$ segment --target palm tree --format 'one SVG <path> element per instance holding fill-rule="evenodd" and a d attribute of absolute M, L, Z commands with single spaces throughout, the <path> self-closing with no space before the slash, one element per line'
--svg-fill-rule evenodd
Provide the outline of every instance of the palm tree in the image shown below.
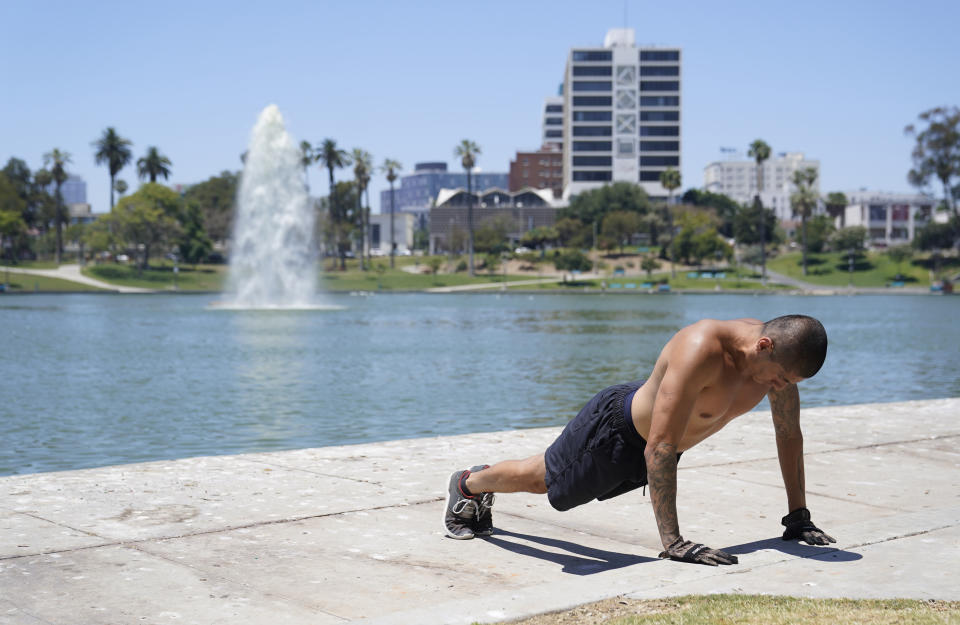
<path fill-rule="evenodd" d="M 797 190 L 790 198 L 791 204 L 795 213 L 799 213 L 801 217 L 801 226 L 802 238 L 801 242 L 802 252 L 802 265 L 803 275 L 807 276 L 807 220 L 817 205 L 817 197 L 813 190 L 813 186 L 818 174 L 816 168 L 808 167 L 801 170 L 794 171 L 793 182 Z"/>
<path fill-rule="evenodd" d="M 110 174 L 111 202 L 111 212 L 114 206 L 114 184 L 116 175 L 132 160 L 131 141 L 120 136 L 113 127 L 107 127 L 100 139 L 91 144 L 96 148 L 95 161 L 97 165 L 107 163 Z"/>
<path fill-rule="evenodd" d="M 366 270 L 364 255 L 369 249 L 369 239 L 368 235 L 369 221 L 363 207 L 363 193 L 369 184 L 372 165 L 372 156 L 365 150 L 358 148 L 353 148 L 351 155 L 354 166 L 354 173 L 357 191 L 357 207 L 361 233 L 360 257 L 361 270 Z"/>
<path fill-rule="evenodd" d="M 472 194 L 471 171 L 476 163 L 476 158 L 481 152 L 480 147 L 474 142 L 464 138 L 456 147 L 454 151 L 455 156 L 460 157 L 463 166 L 467 174 L 467 198 L 468 204 L 467 208 L 468 234 L 469 272 L 470 276 L 475 276 L 474 257 L 473 201 Z"/>
<path fill-rule="evenodd" d="M 309 195 L 309 177 L 308 168 L 317 159 L 312 146 L 308 141 L 305 140 L 300 142 L 301 156 L 300 162 L 304 171 L 305 181 L 308 197 Z"/>
<path fill-rule="evenodd" d="M 56 239 L 55 262 L 59 265 L 61 258 L 63 245 L 62 236 L 62 225 L 66 221 L 63 208 L 63 200 L 61 190 L 62 184 L 67 180 L 68 176 L 65 168 L 66 164 L 71 162 L 71 154 L 55 148 L 50 152 L 46 153 L 43 157 L 45 167 L 50 166 L 49 171 L 55 186 L 55 196 L 56 202 L 55 217 Z"/>
<path fill-rule="evenodd" d="M 346 151 L 338 148 L 335 140 L 328 138 L 323 140 L 321 146 L 315 153 L 315 159 L 327 168 L 329 176 L 329 211 L 337 228 L 342 228 L 344 219 L 337 201 L 334 170 L 348 166 L 350 162 L 349 157 Z M 345 252 L 342 248 L 342 244 L 338 237 L 337 245 L 339 249 L 341 271 L 346 269 L 345 258 Z"/>
<path fill-rule="evenodd" d="M 661 184 L 668 191 L 667 218 L 670 235 L 670 246 L 671 274 L 674 279 L 676 277 L 673 240 L 674 234 L 674 229 L 672 213 L 673 195 L 674 191 L 681 186 L 681 175 L 679 171 L 669 167 L 659 175 Z"/>
<path fill-rule="evenodd" d="M 128 189 L 128 185 L 124 179 L 118 179 L 114 184 L 114 188 L 121 197 L 125 194 Z"/>
<path fill-rule="evenodd" d="M 391 203 L 390 208 L 391 222 L 391 231 L 390 233 L 391 241 L 390 264 L 391 268 L 395 268 L 395 256 L 396 250 L 395 233 L 394 216 L 395 214 L 394 183 L 398 177 L 398 171 L 402 169 L 402 165 L 398 161 L 387 158 L 381 167 L 382 171 L 386 173 L 386 177 L 390 185 L 390 193 Z"/>
<path fill-rule="evenodd" d="M 145 156 L 137 160 L 138 177 L 142 179 L 149 177 L 151 183 L 155 183 L 158 176 L 162 176 L 165 180 L 169 179 L 171 162 L 169 158 L 159 153 L 157 147 L 149 146 Z"/>
<path fill-rule="evenodd" d="M 765 217 L 761 198 L 761 194 L 763 190 L 763 162 L 769 159 L 771 153 L 771 149 L 769 145 L 761 139 L 757 139 L 751 143 L 747 155 L 755 159 L 757 166 L 757 192 L 755 196 L 755 204 L 759 207 L 760 221 L 760 240 L 761 262 L 762 269 L 761 276 L 763 283 L 766 284 L 766 272 L 765 241 L 766 237 L 765 228 Z"/>
<path fill-rule="evenodd" d="M 845 225 L 845 210 L 848 204 L 848 200 L 845 194 L 841 192 L 829 192 L 826 198 L 825 203 L 828 214 L 833 218 L 840 217 L 840 223 L 838 228 L 843 228 Z"/>

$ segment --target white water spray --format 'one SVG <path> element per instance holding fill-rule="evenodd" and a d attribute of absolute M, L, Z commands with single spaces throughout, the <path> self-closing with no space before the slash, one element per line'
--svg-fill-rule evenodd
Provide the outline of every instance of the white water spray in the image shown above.
<path fill-rule="evenodd" d="M 238 197 L 231 254 L 227 301 L 224 307 L 263 309 L 286 308 L 319 308 L 315 301 L 317 276 L 312 242 L 315 220 L 302 175 L 301 153 L 285 129 L 283 117 L 275 105 L 270 105 L 262 111 L 252 131 Z"/>

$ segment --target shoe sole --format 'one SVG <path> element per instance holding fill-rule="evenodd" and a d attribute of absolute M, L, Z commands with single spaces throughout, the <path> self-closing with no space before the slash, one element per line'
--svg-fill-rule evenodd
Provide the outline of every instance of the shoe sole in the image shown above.
<path fill-rule="evenodd" d="M 443 511 L 442 522 L 444 533 L 447 537 L 458 540 L 467 540 L 472 539 L 476 536 L 472 532 L 468 534 L 460 536 L 452 534 L 446 526 L 446 514 L 447 510 L 452 508 L 453 503 L 452 499 L 453 495 L 450 491 L 450 480 L 452 474 L 447 479 L 444 487 L 447 494 L 446 504 Z M 460 471 L 456 471 L 453 473 L 457 473 Z"/>

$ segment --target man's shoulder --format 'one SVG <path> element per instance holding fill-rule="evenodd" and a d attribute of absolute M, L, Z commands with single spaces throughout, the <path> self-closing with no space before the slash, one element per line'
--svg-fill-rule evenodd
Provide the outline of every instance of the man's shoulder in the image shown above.
<path fill-rule="evenodd" d="M 684 328 L 675 335 L 671 342 L 674 354 L 698 360 L 709 360 L 722 357 L 723 351 L 722 336 L 724 332 L 724 326 L 727 322 L 709 319 L 705 319 L 694 323 Z"/>

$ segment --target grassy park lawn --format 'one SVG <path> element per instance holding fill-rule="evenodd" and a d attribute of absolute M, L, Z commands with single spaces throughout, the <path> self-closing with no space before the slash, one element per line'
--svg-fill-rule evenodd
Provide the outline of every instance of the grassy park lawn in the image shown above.
<path fill-rule="evenodd" d="M 735 272 L 726 271 L 724 278 L 689 277 L 687 271 L 679 271 L 674 279 L 669 272 L 654 272 L 651 277 L 644 276 L 634 276 L 594 278 L 579 277 L 575 280 L 565 282 L 545 283 L 512 287 L 518 289 L 574 289 L 581 288 L 600 289 L 605 281 L 608 292 L 646 292 L 649 288 L 642 285 L 650 283 L 656 289 L 660 281 L 667 280 L 672 290 L 715 290 L 718 285 L 721 291 L 754 290 L 782 290 L 791 288 L 783 285 L 769 283 L 765 288 L 757 276 L 744 273 L 739 278 Z"/>
<path fill-rule="evenodd" d="M 904 286 L 929 287 L 930 281 L 928 267 L 929 261 L 925 256 L 915 258 L 911 261 L 905 261 L 898 266 L 884 252 L 864 252 L 854 258 L 853 272 L 849 272 L 849 264 L 847 254 L 842 252 L 833 252 L 817 254 L 808 254 L 808 273 L 805 277 L 802 272 L 802 256 L 800 252 L 792 252 L 768 260 L 767 265 L 769 269 L 796 279 L 823 286 L 846 286 L 852 281 L 854 287 L 885 287 L 894 281 L 898 273 L 903 275 Z"/>
<path fill-rule="evenodd" d="M 107 263 L 96 265 L 90 265 L 83 269 L 83 274 L 91 278 L 118 285 L 160 290 L 173 289 L 174 281 L 173 263 L 168 261 L 162 262 L 153 261 L 148 269 L 141 272 L 132 264 L 123 264 Z M 224 285 L 227 265 L 180 265 L 176 280 L 178 289 L 185 291 L 221 291 Z"/>
<path fill-rule="evenodd" d="M 93 286 L 61 279 L 35 275 L 15 273 L 11 272 L 8 279 L 5 273 L 0 273 L 0 282 L 7 281 L 10 292 L 53 292 L 97 292 L 103 290 Z"/>
<path fill-rule="evenodd" d="M 578 607 L 570 611 L 538 616 L 514 622 L 514 625 L 552 625 L 556 624 L 599 625 L 658 625 L 690 623 L 701 625 L 792 625 L 800 622 L 806 625 L 833 625 L 837 623 L 856 623 L 864 625 L 915 625 L 960 624 L 960 602 L 930 601 L 895 599 L 887 600 L 813 599 L 772 596 L 719 594 L 703 596 L 686 596 L 666 599 L 636 600 L 620 597 Z"/>
<path fill-rule="evenodd" d="M 357 260 L 348 260 L 346 272 L 335 268 L 339 266 L 328 259 L 320 278 L 320 287 L 328 291 L 424 290 L 430 288 L 494 282 L 502 282 L 505 276 L 501 273 L 490 274 L 479 270 L 474 278 L 465 272 L 429 274 L 425 273 L 411 273 L 401 268 L 407 266 L 418 266 L 422 269 L 426 267 L 424 258 L 398 257 L 394 269 L 389 269 L 389 259 L 374 259 L 373 268 L 361 271 Z M 507 274 L 506 281 L 528 279 L 530 276 L 513 275 Z M 441 272 L 447 266 L 445 258 Z"/>

